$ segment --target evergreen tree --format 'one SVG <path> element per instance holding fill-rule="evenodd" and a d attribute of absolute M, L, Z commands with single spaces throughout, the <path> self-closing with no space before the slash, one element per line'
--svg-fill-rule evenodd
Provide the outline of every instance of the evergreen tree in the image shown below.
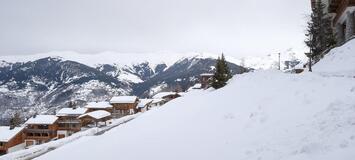
<path fill-rule="evenodd" d="M 218 89 L 224 87 L 227 83 L 228 80 L 232 78 L 232 76 L 229 68 L 228 65 L 227 61 L 226 61 L 224 56 L 222 53 L 222 56 L 217 59 L 215 68 L 216 68 L 214 75 L 212 79 L 212 83 L 211 86 L 216 89 Z"/>
<path fill-rule="evenodd" d="M 22 121 L 19 113 L 17 111 L 10 120 L 10 127 L 12 130 L 15 126 L 16 127 L 20 126 L 21 122 Z"/>
<path fill-rule="evenodd" d="M 332 18 L 324 12 L 326 6 L 321 2 L 316 2 L 312 9 L 312 13 L 310 16 L 310 20 L 308 23 L 307 31 L 306 34 L 307 38 L 305 41 L 306 45 L 310 48 L 310 52 L 305 55 L 310 59 L 309 66 L 310 71 L 312 71 L 311 67 L 312 65 L 312 61 L 318 61 L 325 55 L 322 55 L 323 51 L 335 45 L 336 41 L 331 24 L 332 24 Z"/>

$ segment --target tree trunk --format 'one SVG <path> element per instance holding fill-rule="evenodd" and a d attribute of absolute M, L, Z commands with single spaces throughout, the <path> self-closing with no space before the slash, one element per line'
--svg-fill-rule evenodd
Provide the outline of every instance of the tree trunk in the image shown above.
<path fill-rule="evenodd" d="M 313 58 L 309 57 L 309 72 L 312 72 L 312 59 Z"/>

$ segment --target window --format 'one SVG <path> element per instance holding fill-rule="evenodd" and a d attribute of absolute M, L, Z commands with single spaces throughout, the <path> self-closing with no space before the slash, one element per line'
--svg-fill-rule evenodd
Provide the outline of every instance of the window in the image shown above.
<path fill-rule="evenodd" d="M 49 126 L 47 125 L 39 125 L 38 128 L 41 129 L 49 129 Z"/>
<path fill-rule="evenodd" d="M 3 147 L 1 146 L 5 146 L 6 143 L 4 142 L 0 142 L 0 146 Z"/>

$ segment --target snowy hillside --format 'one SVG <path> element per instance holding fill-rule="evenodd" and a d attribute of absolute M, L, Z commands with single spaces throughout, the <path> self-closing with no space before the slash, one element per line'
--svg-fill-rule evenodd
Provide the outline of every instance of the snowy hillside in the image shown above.
<path fill-rule="evenodd" d="M 336 48 L 332 50 L 319 62 L 314 66 L 314 70 L 315 72 L 332 74 L 335 75 L 343 75 L 355 77 L 355 66 L 354 68 L 355 63 L 355 40 L 352 40 L 340 47 Z"/>
<path fill-rule="evenodd" d="M 185 159 L 231 159 L 276 160 L 280 159 L 295 160 L 332 160 L 336 159 L 351 160 L 355 155 L 355 94 L 355 82 L 352 78 L 324 77 L 320 75 L 308 73 L 301 75 L 294 75 L 271 71 L 258 72 L 245 74 L 234 78 L 227 87 L 216 91 L 208 92 L 198 91 L 192 92 L 182 98 L 170 102 L 163 108 L 147 112 L 131 122 L 121 126 L 101 136 L 80 139 L 38 158 L 39 159 L 125 159 L 129 160 L 140 159 L 155 159 L 159 160 L 172 159 L 180 160 Z"/>

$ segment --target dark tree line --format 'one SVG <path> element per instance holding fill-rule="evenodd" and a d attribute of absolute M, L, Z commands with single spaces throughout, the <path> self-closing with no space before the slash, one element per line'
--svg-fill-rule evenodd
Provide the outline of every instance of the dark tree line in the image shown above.
<path fill-rule="evenodd" d="M 312 61 L 317 62 L 324 56 L 323 53 L 325 50 L 335 45 L 336 44 L 336 40 L 332 27 L 332 17 L 326 13 L 324 11 L 326 7 L 322 2 L 316 2 L 312 8 L 312 12 L 310 16 L 306 33 L 307 38 L 305 41 L 306 45 L 310 48 L 310 52 L 305 54 L 309 59 L 309 70 L 312 71 Z"/>
<path fill-rule="evenodd" d="M 224 55 L 222 54 L 220 58 L 219 56 L 216 62 L 215 71 L 214 75 L 212 79 L 211 86 L 216 89 L 218 89 L 224 87 L 227 83 L 228 80 L 232 78 L 231 72 L 227 62 L 225 59 Z"/>

